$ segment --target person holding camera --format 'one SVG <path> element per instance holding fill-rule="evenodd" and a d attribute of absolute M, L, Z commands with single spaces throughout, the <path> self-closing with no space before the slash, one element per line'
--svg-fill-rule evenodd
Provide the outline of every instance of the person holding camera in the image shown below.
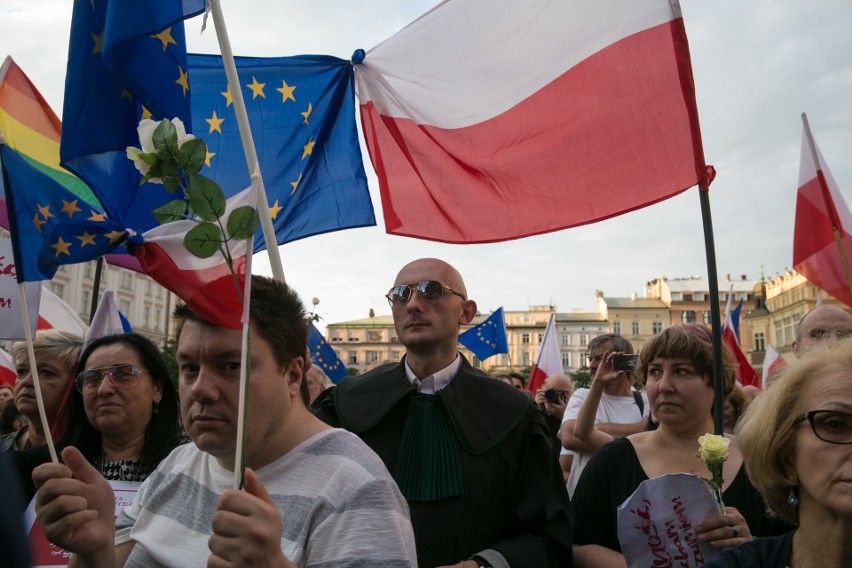
<path fill-rule="evenodd" d="M 572 465 L 574 453 L 563 448 L 559 436 L 559 431 L 567 404 L 574 390 L 573 383 L 565 376 L 561 374 L 555 374 L 546 378 L 540 389 L 535 393 L 535 402 L 538 408 L 543 415 L 547 426 L 552 438 L 554 453 L 558 458 L 563 475 L 563 479 L 567 482 Z"/>
<path fill-rule="evenodd" d="M 596 428 L 615 437 L 623 437 L 636 433 L 645 429 L 649 407 L 645 393 L 638 393 L 632 389 L 635 373 L 635 356 L 623 358 L 625 367 L 634 367 L 624 369 L 612 380 L 605 384 L 595 416 Z M 596 451 L 576 436 L 574 432 L 575 423 L 584 401 L 589 394 L 589 389 L 582 388 L 576 391 L 569 400 L 560 431 L 560 437 L 564 448 L 576 452 L 567 485 L 569 496 L 573 495 L 583 469 Z M 633 356 L 633 346 L 629 341 L 617 334 L 606 334 L 597 337 L 590 341 L 588 349 L 588 362 L 591 377 L 595 377 L 606 352 L 617 352 Z"/>

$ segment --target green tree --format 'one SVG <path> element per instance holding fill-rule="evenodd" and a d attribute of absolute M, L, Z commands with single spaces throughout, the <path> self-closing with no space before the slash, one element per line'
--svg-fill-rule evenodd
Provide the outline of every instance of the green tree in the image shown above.
<path fill-rule="evenodd" d="M 176 347 L 176 342 L 174 338 L 169 338 L 161 350 L 161 353 L 169 373 L 170 378 L 175 385 L 178 386 L 178 368 L 175 355 Z"/>
<path fill-rule="evenodd" d="M 574 373 L 570 375 L 575 388 L 589 388 L 591 381 L 591 377 L 588 366 L 583 366 Z"/>

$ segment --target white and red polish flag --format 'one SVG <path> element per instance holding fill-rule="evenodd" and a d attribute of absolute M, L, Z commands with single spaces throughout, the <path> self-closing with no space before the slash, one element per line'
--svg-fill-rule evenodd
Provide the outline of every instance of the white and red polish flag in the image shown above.
<path fill-rule="evenodd" d="M 17 379 L 17 372 L 15 363 L 10 354 L 1 348 L 0 349 L 0 385 L 7 385 L 14 386 Z"/>
<path fill-rule="evenodd" d="M 852 306 L 852 291 L 850 287 L 850 264 L 852 257 L 852 215 L 820 151 L 811 135 L 805 115 L 803 115 L 803 135 L 794 233 L 793 254 L 794 269 L 814 284 L 848 306 Z"/>
<path fill-rule="evenodd" d="M 245 289 L 246 264 L 249 240 L 232 240 L 228 242 L 235 276 L 231 272 L 223 254 L 219 251 L 207 258 L 197 258 L 184 247 L 184 239 L 188 231 L 198 224 L 190 219 L 163 224 L 142 234 L 142 244 L 133 246 L 133 253 L 139 261 L 144 271 L 157 282 L 177 295 L 198 315 L 214 325 L 232 329 L 240 329 L 243 310 L 242 295 Z M 226 219 L 235 208 L 242 206 L 254 206 L 253 191 L 249 187 L 228 199 L 222 219 Z"/>
<path fill-rule="evenodd" d="M 766 347 L 761 376 L 761 384 L 764 388 L 766 385 L 767 378 L 778 370 L 787 366 L 787 363 L 775 347 L 769 344 Z"/>
<path fill-rule="evenodd" d="M 562 374 L 563 372 L 558 336 L 555 325 L 555 313 L 552 313 L 550 318 L 546 327 L 539 350 L 535 365 L 531 369 L 530 376 L 527 382 L 527 389 L 534 395 L 541 387 L 547 377 L 556 374 Z"/>
<path fill-rule="evenodd" d="M 733 286 L 731 286 L 731 290 L 728 295 L 722 332 L 722 340 L 730 350 L 734 357 L 736 364 L 736 375 L 737 379 L 743 386 L 748 385 L 761 386 L 759 377 L 743 352 L 740 346 L 736 331 L 738 328 L 738 323 L 733 321 L 731 308 L 733 293 Z M 734 311 L 739 315 L 739 309 Z"/>
<path fill-rule="evenodd" d="M 47 329 L 59 329 L 84 337 L 87 331 L 87 326 L 73 309 L 65 302 L 44 286 L 41 291 L 41 298 L 38 307 L 39 312 L 36 329 L 40 330 Z"/>
<path fill-rule="evenodd" d="M 677 0 L 447 0 L 368 52 L 355 68 L 365 139 L 379 182 L 387 233 L 454 243 L 494 242 L 548 232 L 598 221 L 667 199 L 697 184 L 709 185 L 710 173 L 703 156 L 688 44 Z"/>

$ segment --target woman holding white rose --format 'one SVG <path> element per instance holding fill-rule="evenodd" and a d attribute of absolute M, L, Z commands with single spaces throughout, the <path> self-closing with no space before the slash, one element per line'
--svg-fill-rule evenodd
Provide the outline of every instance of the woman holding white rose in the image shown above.
<path fill-rule="evenodd" d="M 659 421 L 659 428 L 613 441 L 600 449 L 592 458 L 580 479 L 573 500 L 575 516 L 574 557 L 576 566 L 601 567 L 625 567 L 625 561 L 618 542 L 616 510 L 644 480 L 674 473 L 690 473 L 708 478 L 708 466 L 699 456 L 698 438 L 713 430 L 712 344 L 709 331 L 693 323 L 669 327 L 647 342 L 640 353 L 638 376 L 645 385 L 652 413 Z M 753 535 L 766 536 L 784 533 L 788 527 L 767 517 L 760 496 L 750 484 L 742 466 L 743 459 L 733 438 L 727 435 L 729 455 L 722 465 L 724 512 L 705 519 L 697 528 L 698 538 L 718 548 L 737 546 L 751 540 Z M 726 347 L 723 356 L 723 378 L 726 396 L 735 384 L 734 361 Z M 609 354 L 598 368 L 595 380 L 605 380 L 615 374 Z M 722 452 L 721 446 L 705 450 Z"/>

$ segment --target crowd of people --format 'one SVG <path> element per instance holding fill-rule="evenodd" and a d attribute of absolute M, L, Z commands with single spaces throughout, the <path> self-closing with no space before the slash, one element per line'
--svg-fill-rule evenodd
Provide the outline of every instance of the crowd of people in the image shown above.
<path fill-rule="evenodd" d="M 19 377 L 9 400 L 2 401 L 0 479 L 21 510 L 32 500 L 41 529 L 52 543 L 72 553 L 75 566 L 357 566 L 481 568 L 626 567 L 616 510 L 646 481 L 672 474 L 707 475 L 707 465 L 698 454 L 698 437 L 714 431 L 714 352 L 709 330 L 697 324 L 674 325 L 654 336 L 638 351 L 617 333 L 598 336 L 588 346 L 590 385 L 577 390 L 566 375 L 551 375 L 535 393 L 528 393 L 521 374 L 490 376 L 473 367 L 457 350 L 458 333 L 478 312 L 459 271 L 444 261 L 426 258 L 401 268 L 387 295 L 404 358 L 332 384 L 308 359 L 308 317 L 296 293 L 285 284 L 254 275 L 250 311 L 250 369 L 243 452 L 237 456 L 242 332 L 214 326 L 183 305 L 175 309 L 177 377 L 171 377 L 158 347 L 137 333 L 110 335 L 89 341 L 61 331 L 40 331 L 33 342 L 45 416 L 62 459 L 52 462 L 24 343 L 12 347 Z M 720 552 L 706 566 L 833 567 L 852 566 L 852 344 L 852 314 L 832 306 L 819 306 L 801 319 L 793 349 L 796 361 L 771 376 L 762 390 L 737 385 L 735 363 L 726 347 L 721 353 L 727 457 L 720 469 L 722 508 L 695 521 L 697 539 Z M 25 541 L 5 506 L 3 545 L 13 566 L 28 566 Z M 117 484 L 131 484 L 136 494 L 129 505 L 116 509 Z"/>

